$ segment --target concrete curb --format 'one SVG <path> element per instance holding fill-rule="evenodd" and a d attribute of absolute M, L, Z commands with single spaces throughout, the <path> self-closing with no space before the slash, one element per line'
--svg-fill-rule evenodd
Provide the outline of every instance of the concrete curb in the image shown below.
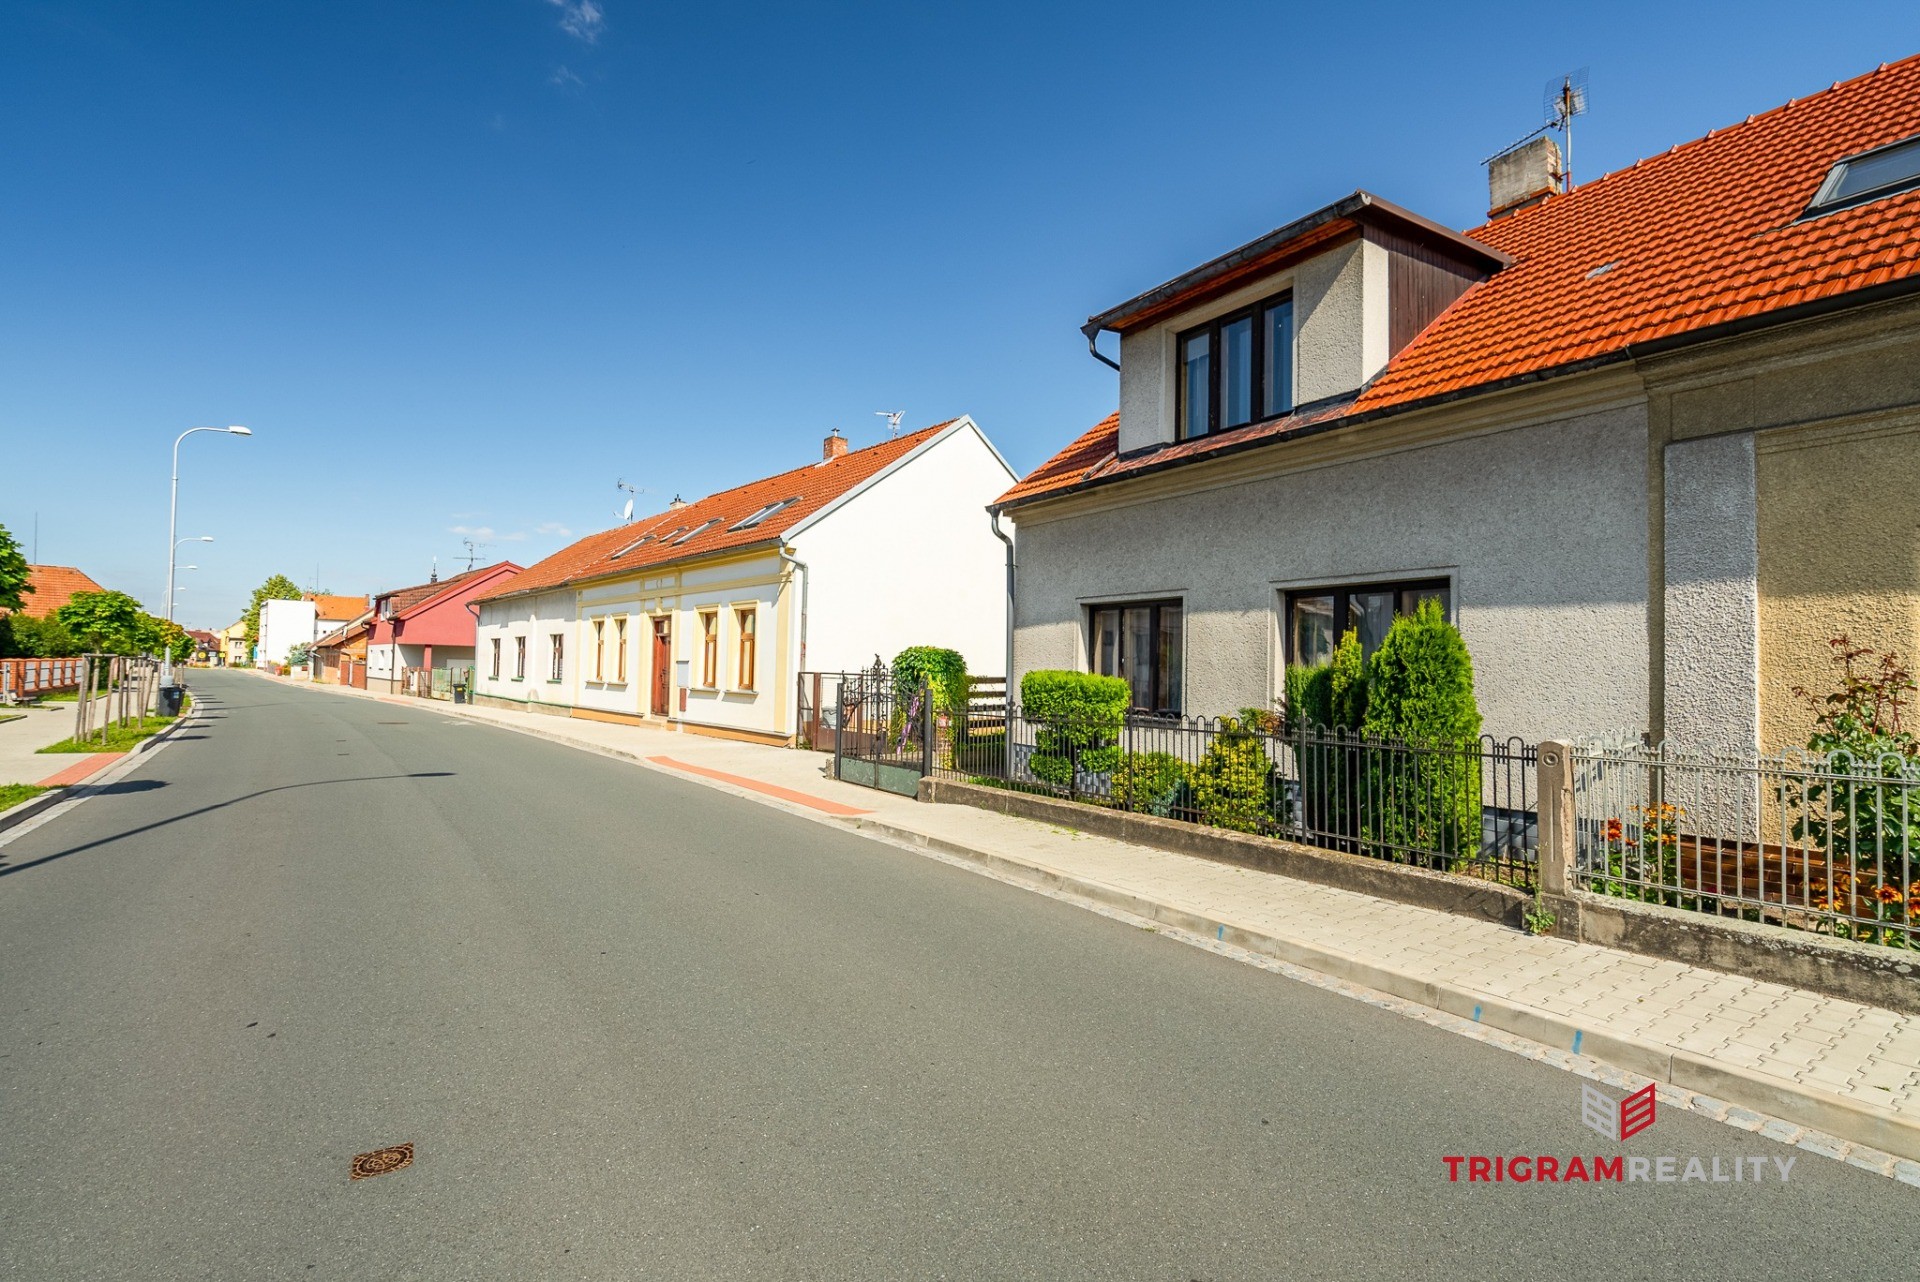
<path fill-rule="evenodd" d="M 68 786 L 50 788 L 47 792 L 20 803 L 0 813 L 0 833 L 34 817 L 43 811 L 51 808 L 67 798 Z"/>
<path fill-rule="evenodd" d="M 1094 881 L 1006 855 L 981 850 L 870 818 L 840 820 L 845 826 L 906 845 L 931 850 L 991 870 L 1011 880 L 1064 893 L 1282 961 L 1557 1048 L 1577 1053 L 1650 1079 L 1709 1096 L 1920 1162 L 1920 1121 L 1799 1083 L 1728 1065 L 1669 1046 L 1582 1027 L 1567 1017 L 1361 959 L 1337 950 L 1270 935 L 1259 930 L 1203 916 Z"/>
<path fill-rule="evenodd" d="M 53 787 L 47 792 L 0 813 L 0 832 L 10 829 L 67 800 L 75 799 L 79 795 L 76 790 L 87 787 L 101 776 L 119 766 L 125 761 L 158 746 L 180 731 L 188 721 L 184 716 L 156 734 L 140 741 L 115 760 L 105 764 L 86 778 L 75 783 Z"/>

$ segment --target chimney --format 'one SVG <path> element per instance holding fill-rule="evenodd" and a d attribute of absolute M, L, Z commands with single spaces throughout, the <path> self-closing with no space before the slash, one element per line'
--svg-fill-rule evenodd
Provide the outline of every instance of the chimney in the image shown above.
<path fill-rule="evenodd" d="M 1558 146 L 1550 136 L 1541 135 L 1488 160 L 1490 204 L 1488 218 L 1496 219 L 1539 203 L 1560 190 L 1564 171 Z"/>
<path fill-rule="evenodd" d="M 676 493 L 668 506 L 669 511 L 680 510 L 691 505 Z"/>
<path fill-rule="evenodd" d="M 829 462 L 848 454 L 848 443 L 835 429 L 823 440 L 823 462 Z"/>

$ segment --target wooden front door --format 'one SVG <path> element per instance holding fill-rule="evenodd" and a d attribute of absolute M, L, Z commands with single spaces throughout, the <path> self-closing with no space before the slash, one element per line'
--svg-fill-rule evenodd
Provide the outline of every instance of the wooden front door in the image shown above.
<path fill-rule="evenodd" d="M 662 617 L 653 620 L 652 681 L 651 711 L 657 716 L 668 716 L 670 709 L 671 669 L 672 652 L 670 619 Z"/>

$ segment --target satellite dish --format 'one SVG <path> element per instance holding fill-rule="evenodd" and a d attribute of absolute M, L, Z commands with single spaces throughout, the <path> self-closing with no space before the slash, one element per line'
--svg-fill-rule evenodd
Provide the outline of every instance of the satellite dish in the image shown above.
<path fill-rule="evenodd" d="M 640 491 L 635 487 L 628 484 L 622 478 L 616 481 L 616 490 L 625 491 L 628 496 L 619 512 L 619 518 L 622 524 L 630 522 L 632 517 L 635 503 L 635 496 Z"/>

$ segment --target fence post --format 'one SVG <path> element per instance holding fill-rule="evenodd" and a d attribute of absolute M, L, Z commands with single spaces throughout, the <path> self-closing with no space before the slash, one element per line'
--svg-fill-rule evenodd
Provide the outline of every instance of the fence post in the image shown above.
<path fill-rule="evenodd" d="M 937 718 L 929 679 L 923 677 L 921 686 L 922 752 L 921 775 L 924 779 L 932 774 L 937 730 Z"/>
<path fill-rule="evenodd" d="M 833 778 L 838 779 L 843 778 L 842 764 L 843 748 L 847 732 L 846 722 L 847 718 L 846 689 L 845 674 L 841 674 L 842 678 L 836 685 L 836 712 L 834 730 L 833 765 Z"/>
<path fill-rule="evenodd" d="M 1576 830 L 1571 745 L 1568 741 L 1546 740 L 1537 745 L 1538 830 L 1538 892 L 1541 899 L 1548 902 L 1557 919 L 1555 933 L 1578 938 L 1578 904 L 1572 897 L 1576 839 Z"/>

